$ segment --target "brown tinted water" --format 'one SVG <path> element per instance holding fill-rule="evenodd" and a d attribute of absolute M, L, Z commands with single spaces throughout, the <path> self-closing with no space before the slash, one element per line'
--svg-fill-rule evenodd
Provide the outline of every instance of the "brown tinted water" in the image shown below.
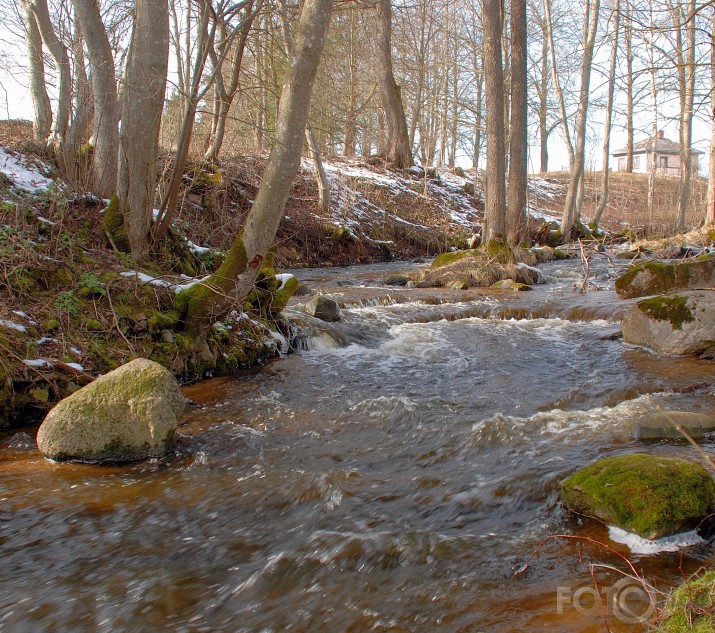
<path fill-rule="evenodd" d="M 391 289 L 378 282 L 393 266 L 300 272 L 306 283 L 350 305 L 341 324 L 331 325 L 296 315 L 304 329 L 300 351 L 238 378 L 207 381 L 185 389 L 197 405 L 183 418 L 174 452 L 163 459 L 121 467 L 50 463 L 38 455 L 31 428 L 0 435 L 0 629 L 10 631 L 450 631 L 606 631 L 603 615 L 588 601 L 593 582 L 589 562 L 629 569 L 611 549 L 627 555 L 641 574 L 662 591 L 712 559 L 709 545 L 649 556 L 631 554 L 626 546 L 610 542 L 607 528 L 569 514 L 559 505 L 558 483 L 575 468 L 602 456 L 640 450 L 693 457 L 692 450 L 681 443 L 640 444 L 631 438 L 632 419 L 656 408 L 715 412 L 714 362 L 665 358 L 626 346 L 616 337 L 626 304 L 606 290 L 577 294 L 578 265 L 568 263 L 545 266 L 549 283 L 530 293 Z M 630 616 L 648 609 L 642 593 L 635 591 L 628 611 L 603 609 L 612 631 L 642 631 Z M 623 577 L 611 568 L 594 568 L 594 577 L 606 591 Z M 561 534 L 587 537 L 604 545 L 548 537 Z M 593 279 L 606 288 L 611 273 L 605 266 Z"/>

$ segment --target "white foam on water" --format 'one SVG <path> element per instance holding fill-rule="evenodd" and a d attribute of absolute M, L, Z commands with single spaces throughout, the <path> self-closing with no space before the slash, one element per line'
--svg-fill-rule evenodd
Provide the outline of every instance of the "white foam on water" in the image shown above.
<path fill-rule="evenodd" d="M 685 548 L 708 543 L 694 531 L 687 532 L 652 540 L 643 538 L 636 534 L 628 532 L 620 528 L 613 526 L 609 526 L 609 538 L 613 541 L 627 546 L 633 554 L 651 555 L 668 552 L 675 552 Z"/>

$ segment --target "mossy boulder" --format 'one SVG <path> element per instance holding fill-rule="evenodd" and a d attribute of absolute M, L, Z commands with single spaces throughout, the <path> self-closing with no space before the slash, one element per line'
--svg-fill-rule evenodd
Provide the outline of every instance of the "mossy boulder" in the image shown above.
<path fill-rule="evenodd" d="M 710 349 L 715 341 L 715 292 L 704 290 L 671 295 L 659 296 L 641 300 L 628 311 L 623 323 L 623 342 L 644 346 L 656 352 L 667 355 L 699 355 Z"/>
<path fill-rule="evenodd" d="M 561 491 L 563 501 L 569 509 L 596 519 L 608 525 L 615 526 L 651 539 L 694 528 L 701 520 L 715 509 L 715 484 L 709 472 L 702 465 L 687 460 L 636 453 L 606 458 L 580 470 L 562 482 Z"/>
<path fill-rule="evenodd" d="M 698 576 L 687 580 L 671 592 L 652 629 L 657 633 L 710 633 L 715 630 L 715 571 L 708 571 Z"/>
<path fill-rule="evenodd" d="M 499 289 L 519 291 L 527 291 L 532 290 L 530 286 L 526 284 L 517 282 L 512 279 L 504 279 L 492 284 L 491 288 Z"/>
<path fill-rule="evenodd" d="M 616 280 L 615 288 L 619 296 L 623 298 L 633 298 L 651 295 L 664 294 L 679 291 L 705 289 L 715 287 L 715 253 L 677 262 L 660 262 L 654 261 L 644 262 L 634 266 Z"/>
<path fill-rule="evenodd" d="M 679 426 L 694 438 L 701 438 L 706 434 L 715 431 L 715 417 L 707 414 L 682 411 L 659 411 L 642 416 L 635 421 L 634 428 L 634 438 L 642 440 L 677 439 L 686 440 L 675 425 Z"/>
<path fill-rule="evenodd" d="M 454 251 L 441 254 L 434 259 L 431 265 L 432 269 L 440 268 L 461 260 L 467 258 L 484 258 L 484 253 L 477 249 L 467 249 L 469 250 Z"/>
<path fill-rule="evenodd" d="M 404 286 L 408 284 L 409 279 L 406 275 L 395 273 L 387 276 L 384 281 L 386 285 L 395 286 Z"/>
<path fill-rule="evenodd" d="M 51 410 L 40 427 L 37 437 L 38 447 L 46 457 L 59 461 L 67 460 L 93 462 L 116 461 L 133 461 L 163 455 L 170 447 L 179 417 L 185 408 L 186 401 L 173 374 L 157 363 L 144 359 L 136 359 L 105 375 L 61 401 Z"/>

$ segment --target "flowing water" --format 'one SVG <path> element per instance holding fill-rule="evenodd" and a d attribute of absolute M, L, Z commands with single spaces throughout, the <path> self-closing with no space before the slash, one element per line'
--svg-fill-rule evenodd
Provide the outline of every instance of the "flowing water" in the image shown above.
<path fill-rule="evenodd" d="M 572 516 L 559 505 L 558 484 L 572 470 L 603 456 L 640 450 L 693 457 L 692 449 L 678 441 L 645 445 L 632 440 L 633 419 L 656 408 L 715 412 L 715 362 L 664 358 L 622 344 L 618 324 L 629 305 L 608 289 L 615 272 L 604 260 L 591 271 L 591 291 L 579 294 L 580 265 L 573 261 L 542 266 L 546 283 L 527 293 L 388 288 L 379 282 L 387 273 L 416 268 L 406 264 L 297 272 L 304 283 L 344 304 L 343 322 L 329 325 L 304 315 L 298 300 L 291 315 L 302 327 L 298 351 L 238 378 L 210 380 L 185 390 L 197 404 L 182 421 L 174 453 L 163 459 L 122 467 L 54 464 L 39 457 L 31 429 L 0 435 L 0 631 L 234 631 L 238 632 L 485 631 L 602 631 L 629 631 L 643 630 L 630 615 L 648 610 L 645 598 L 636 594 L 629 611 L 588 603 L 593 582 L 589 562 L 629 569 L 615 551 L 623 554 L 661 591 L 712 559 L 711 547 L 703 544 L 674 553 L 638 555 L 611 541 L 606 527 Z M 611 568 L 595 568 L 594 575 L 604 589 L 623 579 Z M 560 534 L 590 538 L 590 542 L 548 537 Z"/>

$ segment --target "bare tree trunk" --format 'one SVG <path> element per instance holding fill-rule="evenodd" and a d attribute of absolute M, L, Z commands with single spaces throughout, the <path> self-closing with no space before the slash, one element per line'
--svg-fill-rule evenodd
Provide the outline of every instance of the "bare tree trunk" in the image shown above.
<path fill-rule="evenodd" d="M 43 41 L 52 56 L 58 71 L 59 81 L 57 99 L 58 103 L 51 132 L 50 142 L 55 149 L 60 148 L 68 128 L 72 102 L 72 84 L 71 69 L 67 49 L 55 32 L 48 10 L 47 0 L 30 0 L 30 5 Z"/>
<path fill-rule="evenodd" d="M 492 245 L 506 242 L 506 208 L 505 163 L 504 96 L 504 82 L 502 56 L 502 27 L 503 21 L 501 0 L 484 0 L 483 5 L 485 90 L 487 99 L 486 109 L 487 157 L 486 172 L 485 176 L 486 198 L 483 242 L 487 249 Z"/>
<path fill-rule="evenodd" d="M 313 84 L 329 25 L 333 0 L 305 0 L 295 36 L 293 58 L 288 65 L 281 95 L 277 124 L 276 137 L 256 199 L 248 214 L 241 234 L 237 237 L 221 267 L 205 282 L 181 293 L 177 298 L 177 306 L 185 315 L 185 321 L 198 347 L 205 341 L 206 332 L 216 320 L 226 314 L 235 303 L 245 297 L 251 289 L 264 257 L 274 239 L 292 183 L 298 170 L 303 146 L 303 134 L 307 124 Z"/>
<path fill-rule="evenodd" d="M 378 80 L 386 121 L 388 133 L 388 138 L 386 150 L 386 159 L 388 163 L 397 168 L 406 168 L 413 165 L 407 125 L 399 87 L 396 83 L 393 70 L 391 41 L 392 33 L 392 15 L 391 0 L 378 0 L 376 7 L 377 21 L 377 31 L 376 35 L 377 49 Z"/>
<path fill-rule="evenodd" d="M 483 92 L 484 76 L 482 71 L 478 70 L 475 74 L 476 88 L 477 90 L 475 108 L 475 134 L 474 141 L 473 164 L 475 171 L 475 180 L 476 180 L 479 162 L 482 151 L 483 139 L 482 141 L 483 119 L 482 115 L 483 107 Z"/>
<path fill-rule="evenodd" d="M 609 201 L 609 175 L 610 140 L 611 134 L 613 106 L 615 86 L 616 70 L 618 55 L 618 44 L 620 32 L 620 0 L 616 0 L 612 15 L 613 19 L 613 39 L 609 72 L 607 101 L 606 108 L 606 117 L 604 127 L 604 138 L 602 160 L 602 171 L 601 198 L 596 211 L 593 222 L 595 228 L 598 228 Z"/>
<path fill-rule="evenodd" d="M 135 0 L 134 25 L 125 75 L 126 91 L 122 104 L 122 128 L 120 142 L 121 149 L 118 180 L 118 198 L 133 259 L 137 263 L 141 263 L 147 255 L 156 181 L 156 168 L 160 125 L 163 109 L 168 66 L 169 31 L 168 0 Z"/>
<path fill-rule="evenodd" d="M 527 83 L 527 19 L 526 0 L 511 0 L 511 110 L 509 132 L 509 173 L 507 223 L 509 243 L 520 246 L 527 238 L 527 174 L 528 170 L 527 101 L 528 88 Z"/>
<path fill-rule="evenodd" d="M 633 173 L 634 131 L 634 100 L 633 91 L 634 87 L 633 66 L 634 58 L 632 44 L 632 7 L 631 0 L 625 0 L 626 5 L 625 26 L 625 39 L 626 79 L 626 127 L 627 133 L 626 156 L 626 167 L 625 171 L 628 173 Z"/>
<path fill-rule="evenodd" d="M 575 131 L 576 139 L 576 146 L 574 152 L 574 160 L 571 166 L 570 176 L 561 224 L 561 231 L 564 240 L 568 240 L 573 226 L 580 220 L 581 203 L 583 198 L 579 191 L 583 185 L 581 181 L 584 175 L 586 131 L 590 90 L 591 69 L 600 8 L 600 0 L 592 0 L 587 3 L 584 18 L 584 48 L 582 58 L 580 98 Z"/>
<path fill-rule="evenodd" d="M 711 109 L 711 121 L 712 125 L 711 138 L 709 157 L 709 169 L 707 201 L 707 206 L 704 223 L 707 226 L 715 226 L 715 101 L 713 99 Z M 711 39 L 710 43 L 711 47 L 710 58 L 710 76 L 711 94 L 715 94 L 715 8 L 713 8 L 711 19 Z"/>
<path fill-rule="evenodd" d="M 548 100 L 549 78 L 549 50 L 547 32 L 547 27 L 544 28 L 542 47 L 541 72 L 539 91 L 539 128 L 540 150 L 540 173 L 548 173 L 548 139 L 549 135 L 548 118 Z"/>
<path fill-rule="evenodd" d="M 561 85 L 556 60 L 557 62 L 553 33 L 553 25 L 550 0 L 544 0 L 545 15 L 549 48 L 551 59 L 551 66 L 553 81 L 559 107 L 564 138 L 566 142 L 569 159 L 569 165 L 571 170 L 574 160 L 574 149 L 570 133 L 563 91 Z"/>
<path fill-rule="evenodd" d="M 331 199 L 330 201 L 331 192 L 330 183 L 323 165 L 318 144 L 316 140 L 314 131 L 309 124 L 305 131 L 305 135 L 308 148 L 314 167 L 319 196 L 318 199 L 319 209 L 323 212 L 329 212 Z"/>
<path fill-rule="evenodd" d="M 655 44 L 654 40 L 655 36 L 652 3 L 649 7 L 649 15 L 650 37 L 647 42 L 649 69 L 651 81 L 651 104 L 652 124 L 651 143 L 652 163 L 649 170 L 648 187 L 648 193 L 647 197 L 649 221 L 649 231 L 653 231 L 655 196 L 655 186 L 657 165 L 656 162 L 656 152 L 658 129 L 658 105 L 657 100 L 658 92 L 656 76 L 657 72 L 655 64 Z"/>
<path fill-rule="evenodd" d="M 119 133 L 118 124 L 119 114 L 115 68 L 111 47 L 99 11 L 98 4 L 93 0 L 72 0 L 88 53 L 94 102 L 94 147 L 90 172 L 90 186 L 95 193 L 104 197 L 110 197 L 115 193 L 117 180 L 119 145 Z"/>
<path fill-rule="evenodd" d="M 43 142 L 49 137 L 52 125 L 52 114 L 51 103 L 46 88 L 42 41 L 41 34 L 38 26 L 29 0 L 22 0 L 21 5 L 25 31 L 25 40 L 28 54 L 30 89 L 34 112 L 34 121 L 33 132 L 35 140 Z"/>
<path fill-rule="evenodd" d="M 79 25 L 75 15 L 75 32 L 72 46 L 74 61 L 75 92 L 74 97 L 74 113 L 63 144 L 61 155 L 62 170 L 71 180 L 76 181 L 81 175 L 80 149 L 82 145 L 87 142 L 91 134 L 93 111 L 93 97 L 86 72 L 83 42 Z"/>
<path fill-rule="evenodd" d="M 686 216 L 691 193 L 692 167 L 692 155 L 691 151 L 695 85 L 695 0 L 689 0 L 685 10 L 680 4 L 676 7 L 670 4 L 677 36 L 678 48 L 677 52 L 680 95 L 680 177 L 676 223 L 675 228 L 676 232 L 683 232 L 686 228 Z M 685 43 L 681 33 L 681 28 L 685 28 Z"/>
<path fill-rule="evenodd" d="M 250 1 L 244 11 L 245 17 L 242 22 L 236 43 L 229 35 L 225 27 L 222 32 L 221 46 L 218 53 L 212 49 L 210 53 L 214 68 L 220 68 L 222 64 L 221 58 L 225 58 L 231 45 L 235 46 L 231 64 L 231 72 L 229 84 L 227 86 L 220 71 L 215 74 L 216 82 L 216 113 L 209 147 L 205 154 L 205 159 L 212 162 L 217 160 L 223 144 L 228 116 L 231 107 L 239 88 L 239 79 L 249 33 L 255 17 L 254 2 Z"/>

